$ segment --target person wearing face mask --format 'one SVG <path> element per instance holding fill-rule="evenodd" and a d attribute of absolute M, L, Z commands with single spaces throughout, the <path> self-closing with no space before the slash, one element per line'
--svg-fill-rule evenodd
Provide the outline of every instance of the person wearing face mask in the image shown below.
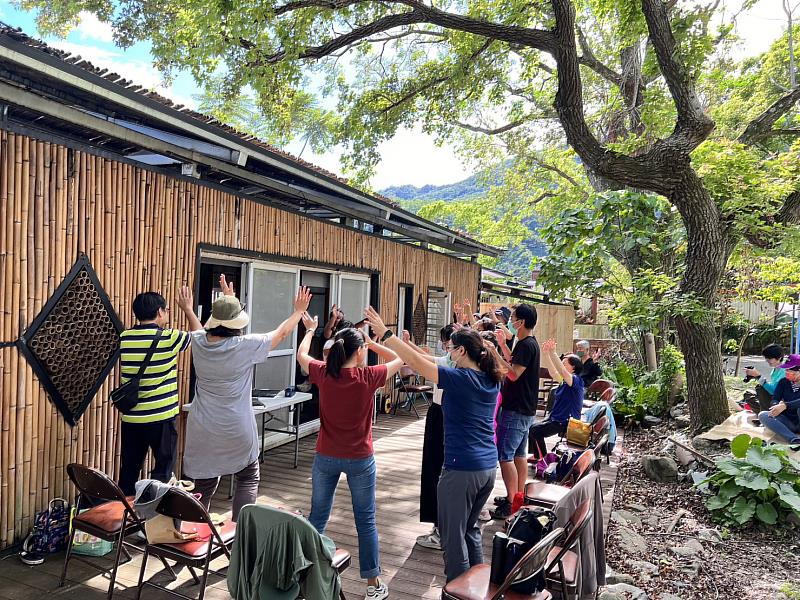
<path fill-rule="evenodd" d="M 548 453 L 545 438 L 555 435 L 565 435 L 568 423 L 570 418 L 580 419 L 585 392 L 583 382 L 580 376 L 583 364 L 580 358 L 573 354 L 566 355 L 563 359 L 559 359 L 556 350 L 556 341 L 549 338 L 542 346 L 543 360 L 550 373 L 554 375 L 554 379 L 562 381 L 555 390 L 555 399 L 552 410 L 548 419 L 533 426 L 530 432 L 534 457 L 537 461 Z"/>
<path fill-rule="evenodd" d="M 580 376 L 583 382 L 585 388 L 587 388 L 598 379 L 602 377 L 602 369 L 596 361 L 599 359 L 600 355 L 599 349 L 590 354 L 590 343 L 586 340 L 582 340 L 576 343 L 576 354 L 581 360 L 583 365 L 581 371 Z"/>
<path fill-rule="evenodd" d="M 353 328 L 340 329 L 335 335 L 325 362 L 313 359 L 309 354 L 312 339 L 317 326 L 317 319 L 305 313 L 302 318 L 306 333 L 298 349 L 297 360 L 303 370 L 309 373 L 309 380 L 319 388 L 320 428 L 312 470 L 312 488 L 311 511 L 308 520 L 320 533 L 324 533 L 330 516 L 335 493 L 341 474 L 345 473 L 351 494 L 359 546 L 360 576 L 368 581 L 365 600 L 381 600 L 389 596 L 388 587 L 377 577 L 381 574 L 376 516 L 376 465 L 373 453 L 372 436 L 372 417 L 375 391 L 384 386 L 387 380 L 400 370 L 403 363 L 392 351 L 367 339 L 363 331 Z M 365 366 L 368 344 L 378 356 L 388 361 L 383 365 Z"/>
<path fill-rule="evenodd" d="M 800 354 L 791 354 L 786 362 L 778 367 L 785 371 L 785 377 L 778 382 L 773 397 L 773 403 L 770 409 L 759 413 L 758 418 L 763 426 L 783 438 L 795 449 L 800 448 Z"/>
<path fill-rule="evenodd" d="M 493 440 L 493 417 L 500 385 L 505 373 L 494 347 L 473 330 L 461 329 L 451 335 L 452 350 L 449 357 L 455 362 L 456 368 L 438 366 L 422 357 L 389 330 L 377 312 L 370 307 L 366 312 L 368 322 L 377 335 L 412 368 L 444 390 L 443 403 L 445 442 L 445 459 L 438 485 L 438 516 L 447 582 L 451 581 L 474 566 L 483 562 L 481 531 L 477 524 L 479 515 L 494 486 L 496 470 L 497 452 Z"/>

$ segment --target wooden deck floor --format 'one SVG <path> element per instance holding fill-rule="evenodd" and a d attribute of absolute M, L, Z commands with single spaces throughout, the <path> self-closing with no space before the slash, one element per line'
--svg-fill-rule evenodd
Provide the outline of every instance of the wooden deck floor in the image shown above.
<path fill-rule="evenodd" d="M 378 466 L 377 502 L 383 579 L 388 583 L 392 600 L 409 600 L 423 598 L 439 598 L 444 581 L 441 552 L 416 547 L 414 538 L 429 531 L 430 525 L 419 523 L 418 493 L 424 420 L 399 415 L 395 417 L 382 416 L 375 429 L 375 453 Z M 15 556 L 6 557 L 0 564 L 0 598 L 10 600 L 40 600 L 43 596 L 84 600 L 104 598 L 109 579 L 78 562 L 71 562 L 65 588 L 56 587 L 64 555 L 53 555 L 41 566 L 29 567 L 20 563 Z M 301 440 L 300 462 L 297 469 L 292 469 L 292 456 L 286 447 L 270 451 L 262 468 L 259 502 L 279 507 L 301 509 L 306 515 L 310 511 L 311 469 L 315 436 Z M 343 481 L 339 487 L 327 533 L 337 544 L 353 554 L 353 564 L 343 575 L 343 586 L 348 598 L 363 598 L 366 583 L 359 578 L 356 534 L 347 486 Z M 115 598 L 135 598 L 141 555 L 134 555 L 133 560 L 120 568 Z M 616 468 L 613 459 L 610 467 L 604 466 L 601 476 L 606 497 L 604 508 L 607 526 L 610 513 Z M 224 580 L 212 575 L 206 597 L 212 600 L 230 599 Z M 227 482 L 224 478 L 211 509 L 222 514 L 230 511 L 230 503 L 227 499 Z M 169 586 L 190 595 L 197 595 L 187 570 L 182 570 L 178 580 Z M 484 529 L 485 561 L 489 560 L 492 534 L 500 527 L 499 522 L 489 522 Z M 167 594 L 148 587 L 141 597 L 148 599 L 170 598 Z M 148 574 L 157 574 L 161 565 L 156 561 L 148 561 Z M 498 472 L 495 492 L 501 495 L 503 486 Z M 214 566 L 221 568 L 226 564 L 221 559 Z M 166 583 L 167 579 L 162 573 L 158 580 Z"/>

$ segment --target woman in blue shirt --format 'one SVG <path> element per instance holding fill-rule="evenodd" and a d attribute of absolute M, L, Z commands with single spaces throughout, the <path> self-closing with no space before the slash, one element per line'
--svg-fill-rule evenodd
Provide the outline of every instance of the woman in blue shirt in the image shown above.
<path fill-rule="evenodd" d="M 444 464 L 438 486 L 438 515 L 441 544 L 444 555 L 446 580 L 450 581 L 483 561 L 480 529 L 477 524 L 479 514 L 494 488 L 497 459 L 493 423 L 500 383 L 505 374 L 492 344 L 484 340 L 475 330 L 461 329 L 451 335 L 450 359 L 456 364 L 455 368 L 439 366 L 427 360 L 400 340 L 386 327 L 378 313 L 370 307 L 366 312 L 367 320 L 376 334 L 413 369 L 444 390 L 442 405 L 444 420 Z"/>
<path fill-rule="evenodd" d="M 554 375 L 554 379 L 562 381 L 555 391 L 555 399 L 549 419 L 533 425 L 530 430 L 531 450 L 537 460 L 545 456 L 547 452 L 545 438 L 554 435 L 564 435 L 570 418 L 580 419 L 584 396 L 584 385 L 580 375 L 583 364 L 581 359 L 573 354 L 566 355 L 560 360 L 556 352 L 556 341 L 549 338 L 541 347 L 543 361 L 549 372 Z"/>

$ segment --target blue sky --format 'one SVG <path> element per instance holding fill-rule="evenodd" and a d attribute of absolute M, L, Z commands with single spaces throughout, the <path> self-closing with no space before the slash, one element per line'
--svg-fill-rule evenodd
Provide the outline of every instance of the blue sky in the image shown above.
<path fill-rule="evenodd" d="M 48 44 L 80 56 L 98 66 L 111 69 L 140 85 L 151 88 L 179 103 L 195 107 L 192 97 L 199 90 L 189 74 L 180 74 L 170 86 L 165 86 L 157 71 L 152 66 L 148 43 L 140 43 L 126 50 L 116 47 L 113 42 L 111 28 L 87 14 L 76 29 L 70 32 L 66 39 L 43 38 Z M 426 184 L 439 185 L 458 181 L 470 175 L 470 169 L 463 165 L 451 147 L 436 147 L 431 137 L 418 130 L 400 130 L 394 139 L 380 145 L 379 150 L 382 160 L 371 183 L 376 190 L 392 185 L 410 184 L 420 186 Z M 761 0 L 751 9 L 740 15 L 737 21 L 737 31 L 744 41 L 738 53 L 742 56 L 763 52 L 780 33 L 785 24 L 780 0 Z M 6 0 L 0 0 L 0 20 L 11 26 L 20 27 L 27 34 L 41 39 L 36 27 L 33 13 L 18 10 Z M 338 151 L 316 156 L 305 150 L 303 158 L 333 172 L 340 172 Z M 285 149 L 294 154 L 300 154 L 301 144 L 293 144 Z M 738 0 L 728 4 L 737 4 Z"/>

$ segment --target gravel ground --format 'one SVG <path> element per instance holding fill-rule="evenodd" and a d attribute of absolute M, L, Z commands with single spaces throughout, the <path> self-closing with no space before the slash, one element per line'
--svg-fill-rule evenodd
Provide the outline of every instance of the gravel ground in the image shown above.
<path fill-rule="evenodd" d="M 646 454 L 663 455 L 664 440 L 675 431 L 668 424 L 647 430 L 640 429 L 625 432 L 624 454 L 618 474 L 612 516 L 607 542 L 608 565 L 623 583 L 629 583 L 647 592 L 649 600 L 700 600 L 738 598 L 778 600 L 786 597 L 779 591 L 787 585 L 797 586 L 800 579 L 800 531 L 787 525 L 770 529 L 758 525 L 742 531 L 728 531 L 712 522 L 700 496 L 688 482 L 660 483 L 647 479 L 639 459 Z M 681 509 L 686 511 L 669 533 L 670 526 Z M 722 540 L 714 539 L 720 533 Z"/>

